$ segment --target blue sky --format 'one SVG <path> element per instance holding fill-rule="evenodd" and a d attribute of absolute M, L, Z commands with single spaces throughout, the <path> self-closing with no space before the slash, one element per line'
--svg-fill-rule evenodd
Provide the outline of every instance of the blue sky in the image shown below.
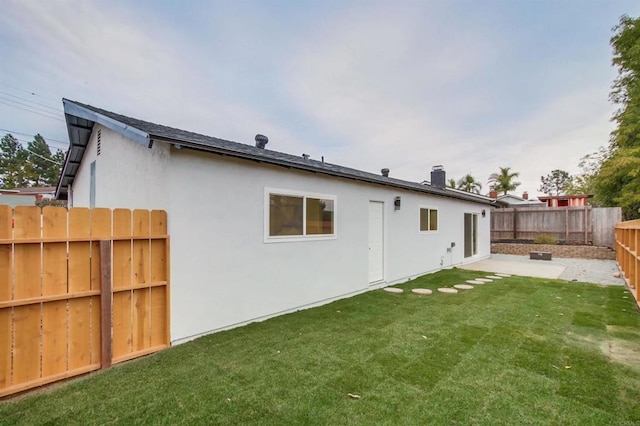
<path fill-rule="evenodd" d="M 488 191 L 487 176 L 505 165 L 520 173 L 521 191 L 537 194 L 540 177 L 559 167 L 574 174 L 581 157 L 608 143 L 613 108 L 607 98 L 616 71 L 611 66 L 610 31 L 622 14 L 640 15 L 638 1 L 601 0 L 275 1 L 56 1 L 0 0 L 0 128 L 16 132 L 26 142 L 38 131 L 55 147 L 64 148 L 67 140 L 60 100 L 64 97 L 142 119 L 249 144 L 257 132 L 270 136 L 269 149 L 295 154 L 303 154 L 375 173 L 386 166 L 394 177 L 415 181 L 428 179 L 432 165 L 443 164 L 448 177 L 459 178 L 470 172 Z"/>

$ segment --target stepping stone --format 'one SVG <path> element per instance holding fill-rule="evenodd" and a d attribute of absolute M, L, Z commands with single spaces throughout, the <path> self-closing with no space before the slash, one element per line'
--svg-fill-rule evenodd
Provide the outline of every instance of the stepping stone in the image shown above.
<path fill-rule="evenodd" d="M 384 290 L 384 291 L 389 293 L 396 294 L 401 294 L 403 293 L 403 289 L 391 287 L 387 287 L 382 289 Z"/>
<path fill-rule="evenodd" d="M 502 277 L 493 275 L 489 275 L 491 276 L 486 276 L 486 278 L 495 280 L 499 280 L 503 278 Z"/>
<path fill-rule="evenodd" d="M 505 278 L 510 277 L 511 277 L 511 275 L 502 273 L 497 273 L 494 275 Z"/>
<path fill-rule="evenodd" d="M 470 284 L 478 285 L 482 285 L 486 283 L 485 282 L 476 280 L 467 280 L 466 282 Z"/>
<path fill-rule="evenodd" d="M 477 278 L 476 281 L 481 281 L 485 283 L 493 282 L 493 280 L 492 279 L 482 278 Z"/>
<path fill-rule="evenodd" d="M 467 290 L 475 288 L 471 285 L 465 284 L 457 284 L 453 286 L 455 287 L 454 288 L 463 290 Z"/>
<path fill-rule="evenodd" d="M 453 288 L 438 288 L 438 292 L 450 294 L 455 294 L 459 291 Z"/>
<path fill-rule="evenodd" d="M 412 293 L 420 295 L 430 295 L 432 294 L 432 290 L 428 289 L 418 288 L 414 288 L 416 289 L 412 289 Z"/>

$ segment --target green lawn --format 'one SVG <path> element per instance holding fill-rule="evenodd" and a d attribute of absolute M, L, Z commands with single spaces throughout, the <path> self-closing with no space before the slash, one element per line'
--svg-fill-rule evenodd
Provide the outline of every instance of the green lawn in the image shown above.
<path fill-rule="evenodd" d="M 311 309 L 209 336 L 115 368 L 0 402 L 0 424 L 134 424 L 366 424 L 463 424 L 548 424 L 569 425 L 640 424 L 640 320 L 633 297 L 622 287 L 606 287 L 555 280 L 512 277 L 454 295 L 438 294 L 420 297 L 412 294 L 392 295 L 379 290 Z M 453 269 L 421 277 L 400 286 L 406 289 L 418 287 L 434 288 L 455 284 L 480 275 L 473 272 Z"/>

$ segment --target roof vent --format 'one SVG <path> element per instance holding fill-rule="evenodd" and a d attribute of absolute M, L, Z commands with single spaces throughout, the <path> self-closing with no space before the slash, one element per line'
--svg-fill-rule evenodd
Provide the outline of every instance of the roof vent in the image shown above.
<path fill-rule="evenodd" d="M 260 134 L 257 134 L 255 137 L 255 146 L 260 149 L 264 149 L 266 145 L 268 142 L 268 137 L 264 135 Z"/>
<path fill-rule="evenodd" d="M 303 153 L 302 156 L 304 160 L 308 160 L 310 157 L 310 155 L 308 154 Z"/>
<path fill-rule="evenodd" d="M 384 168 L 380 170 L 382 171 L 381 172 L 382 176 L 386 177 L 390 176 L 389 175 L 390 170 L 388 168 Z"/>

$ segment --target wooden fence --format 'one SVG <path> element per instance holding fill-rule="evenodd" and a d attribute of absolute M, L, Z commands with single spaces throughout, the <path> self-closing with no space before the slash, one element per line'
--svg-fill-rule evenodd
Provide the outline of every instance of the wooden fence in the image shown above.
<path fill-rule="evenodd" d="M 16 207 L 0 206 L 0 397 L 91 371 L 166 348 L 169 344 L 169 243 L 166 212 L 162 211 L 76 208 L 22 206 Z"/>
<path fill-rule="evenodd" d="M 616 256 L 620 269 L 624 272 L 624 277 L 628 287 L 635 298 L 640 307 L 639 289 L 640 271 L 640 254 L 638 250 L 640 247 L 640 220 L 634 220 L 619 223 L 615 228 L 616 242 Z"/>
<path fill-rule="evenodd" d="M 496 209 L 491 212 L 491 241 L 518 240 L 533 240 L 539 235 L 544 234 L 553 236 L 561 241 L 579 243 L 589 243 L 606 246 L 613 247 L 615 243 L 614 232 L 615 225 L 622 220 L 621 208 L 594 208 L 587 206 L 586 207 L 526 208 L 514 208 Z"/>

